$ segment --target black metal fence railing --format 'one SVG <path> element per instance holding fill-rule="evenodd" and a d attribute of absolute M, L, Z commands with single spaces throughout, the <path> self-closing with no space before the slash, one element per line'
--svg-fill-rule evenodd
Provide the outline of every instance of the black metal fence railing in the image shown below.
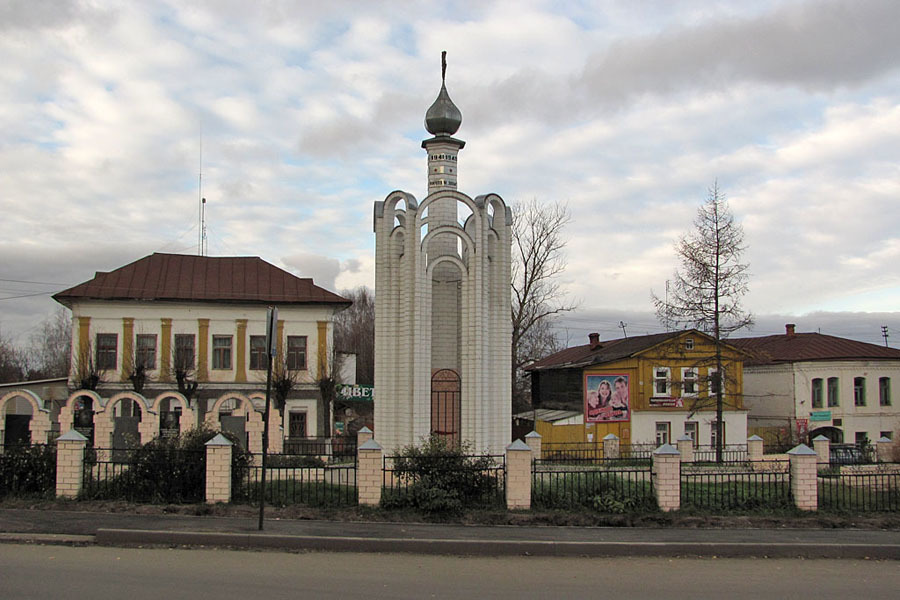
<path fill-rule="evenodd" d="M 318 437 L 284 437 L 284 455 L 309 456 L 321 457 L 329 462 L 345 462 L 356 461 L 357 442 L 355 437 L 336 437 L 332 438 Z"/>
<path fill-rule="evenodd" d="M 638 443 L 633 444 L 620 444 L 619 451 L 619 459 L 642 459 L 648 461 L 652 459 L 652 455 L 658 446 L 654 444 Z"/>
<path fill-rule="evenodd" d="M 586 507 L 602 512 L 621 513 L 655 511 L 657 506 L 653 489 L 649 461 L 641 458 L 625 459 L 593 459 L 558 461 L 534 461 L 532 469 L 532 506 L 536 508 L 575 508 Z"/>
<path fill-rule="evenodd" d="M 127 450 L 123 449 L 86 448 L 83 469 L 83 479 L 82 498 L 94 500 L 122 500 L 141 503 L 199 503 L 205 500 L 206 472 L 206 450 L 170 449 L 166 451 L 150 451 L 145 447 Z"/>
<path fill-rule="evenodd" d="M 769 461 L 765 470 L 756 470 L 751 463 L 730 464 L 719 468 L 701 467 L 692 467 L 686 464 L 682 464 L 681 483 L 681 507 L 705 510 L 748 511 L 763 509 L 787 509 L 793 506 L 790 488 L 790 476 L 789 461 Z"/>
<path fill-rule="evenodd" d="M 0 455 L 0 498 L 8 497 L 55 496 L 56 463 L 56 446 L 52 444 L 28 444 L 26 445 L 8 445 L 2 448 Z"/>
<path fill-rule="evenodd" d="M 727 444 L 723 446 L 722 458 L 723 462 L 744 462 L 748 460 L 748 449 L 746 444 Z M 716 462 L 716 447 L 713 445 L 699 445 L 694 448 L 694 462 Z"/>
<path fill-rule="evenodd" d="M 413 459 L 401 456 L 386 456 L 383 460 L 382 506 L 386 508 L 412 508 L 432 512 L 450 512 L 467 508 L 501 508 L 506 506 L 505 495 L 506 473 L 505 455 L 450 455 L 446 456 L 417 457 Z"/>
<path fill-rule="evenodd" d="M 819 465 L 818 480 L 818 509 L 842 512 L 867 512 L 896 511 L 900 510 L 900 463 L 879 463 L 874 465 L 862 465 L 853 467 L 829 465 Z"/>
<path fill-rule="evenodd" d="M 341 464 L 325 464 L 314 455 L 282 455 L 267 455 L 265 502 L 272 506 L 303 505 L 314 507 L 335 507 L 356 505 L 358 500 L 356 480 L 357 472 L 355 463 Z M 233 501 L 253 503 L 258 503 L 262 493 L 262 455 L 253 455 L 251 465 L 233 465 Z"/>

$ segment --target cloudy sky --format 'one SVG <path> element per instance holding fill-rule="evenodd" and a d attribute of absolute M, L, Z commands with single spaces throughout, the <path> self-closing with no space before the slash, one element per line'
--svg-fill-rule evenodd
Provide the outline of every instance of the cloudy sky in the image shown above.
<path fill-rule="evenodd" d="M 157 251 L 197 253 L 199 172 L 207 202 L 209 255 L 256 255 L 333 290 L 374 284 L 372 203 L 401 188 L 422 199 L 426 188 L 423 116 L 440 88 L 440 50 L 448 50 L 448 91 L 463 114 L 459 185 L 470 196 L 496 191 L 510 204 L 532 199 L 566 203 L 571 212 L 564 286 L 581 308 L 558 325 L 560 333 L 579 344 L 592 329 L 612 338 L 623 320 L 630 335 L 660 330 L 651 312 L 650 290 L 662 291 L 676 264 L 672 242 L 688 229 L 709 185 L 716 179 L 745 230 L 752 281 L 745 303 L 758 317 L 754 335 L 778 332 L 789 319 L 802 331 L 823 331 L 882 344 L 880 325 L 889 325 L 894 346 L 900 345 L 900 40 L 900 2 L 890 1 L 526 1 L 466 2 L 126 1 L 4 0 L 0 10 L 0 333 L 21 341 L 56 307 L 49 294 Z"/>

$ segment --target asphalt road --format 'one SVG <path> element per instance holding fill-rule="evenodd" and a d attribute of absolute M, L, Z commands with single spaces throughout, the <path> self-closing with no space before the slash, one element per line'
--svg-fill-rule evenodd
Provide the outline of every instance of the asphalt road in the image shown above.
<path fill-rule="evenodd" d="M 473 558 L 389 554 L 239 552 L 222 550 L 147 549 L 2 544 L 0 548 L 0 597 L 12 599 L 76 599 L 119 598 L 134 600 L 169 598 L 212 599 L 345 598 L 390 599 L 457 598 L 600 598 L 669 600 L 683 598 L 739 599 L 780 598 L 894 598 L 900 588 L 900 565 L 893 561 L 758 559 L 554 558 L 523 557 Z"/>

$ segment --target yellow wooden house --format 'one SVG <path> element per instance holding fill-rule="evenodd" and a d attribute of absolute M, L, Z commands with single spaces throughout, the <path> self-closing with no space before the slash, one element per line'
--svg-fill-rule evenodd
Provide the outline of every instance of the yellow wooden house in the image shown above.
<path fill-rule="evenodd" d="M 556 425 L 538 420 L 534 427 L 545 443 L 564 442 L 599 442 L 610 433 L 615 434 L 623 444 L 672 444 L 683 435 L 691 436 L 696 446 L 716 445 L 716 385 L 723 385 L 723 416 L 725 444 L 745 444 L 747 435 L 747 413 L 743 405 L 743 352 L 726 343 L 722 343 L 722 373 L 717 374 L 715 345 L 713 337 L 694 329 L 601 341 L 598 334 L 590 334 L 588 344 L 569 348 L 549 356 L 526 367 L 532 378 L 532 401 L 535 408 L 581 411 L 580 423 Z"/>

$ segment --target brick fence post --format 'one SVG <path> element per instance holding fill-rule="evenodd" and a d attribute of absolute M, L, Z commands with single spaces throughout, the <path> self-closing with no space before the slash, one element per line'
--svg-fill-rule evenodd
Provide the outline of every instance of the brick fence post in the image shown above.
<path fill-rule="evenodd" d="M 678 438 L 677 443 L 677 449 L 680 454 L 680 461 L 690 463 L 694 462 L 694 450 L 693 439 L 689 436 L 685 434 Z"/>
<path fill-rule="evenodd" d="M 227 503 L 231 501 L 232 479 L 232 442 L 220 434 L 218 434 L 205 444 L 206 448 L 206 482 L 205 501 L 210 504 L 220 502 Z"/>
<path fill-rule="evenodd" d="M 542 457 L 542 436 L 534 430 L 525 435 L 525 443 L 531 448 L 534 460 L 540 460 Z"/>
<path fill-rule="evenodd" d="M 817 452 L 804 445 L 803 443 L 788 451 L 790 461 L 791 491 L 796 507 L 802 510 L 814 511 L 818 508 L 817 487 Z"/>
<path fill-rule="evenodd" d="M 366 442 L 374 438 L 374 434 L 368 427 L 364 426 L 358 431 L 357 436 L 357 447 L 361 446 Z"/>
<path fill-rule="evenodd" d="M 827 437 L 820 435 L 813 439 L 813 448 L 818 458 L 817 462 L 821 464 L 830 464 L 830 441 Z"/>
<path fill-rule="evenodd" d="M 603 439 L 603 456 L 607 459 L 616 459 L 620 457 L 620 446 L 619 439 L 615 434 L 609 433 Z"/>
<path fill-rule="evenodd" d="M 747 439 L 748 461 L 755 462 L 763 460 L 764 450 L 764 439 L 757 435 L 753 435 Z"/>
<path fill-rule="evenodd" d="M 56 496 L 74 498 L 81 493 L 83 484 L 84 456 L 84 451 L 88 441 L 86 437 L 73 429 L 61 436 L 57 439 L 56 476 Z"/>
<path fill-rule="evenodd" d="M 519 439 L 506 447 L 506 503 L 508 509 L 522 509 L 526 510 L 531 508 L 532 466 L 532 460 L 533 450 Z"/>
<path fill-rule="evenodd" d="M 680 494 L 681 480 L 680 476 L 681 458 L 677 449 L 669 444 L 663 444 L 652 453 L 652 480 L 659 508 L 665 512 L 680 509 Z"/>
<path fill-rule="evenodd" d="M 358 501 L 359 505 L 376 506 L 381 502 L 383 479 L 383 454 L 382 447 L 372 438 L 357 447 L 357 479 Z"/>
<path fill-rule="evenodd" d="M 878 462 L 892 462 L 892 449 L 893 441 L 884 436 L 876 441 L 876 453 Z"/>

